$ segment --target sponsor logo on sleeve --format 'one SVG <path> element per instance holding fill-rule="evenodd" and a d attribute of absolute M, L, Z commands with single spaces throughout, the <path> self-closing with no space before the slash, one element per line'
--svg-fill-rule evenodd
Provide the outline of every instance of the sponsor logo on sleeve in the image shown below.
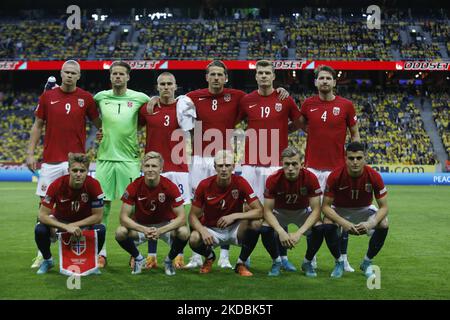
<path fill-rule="evenodd" d="M 180 202 L 183 201 L 183 198 L 180 196 L 175 199 L 176 202 Z"/>
<path fill-rule="evenodd" d="M 387 188 L 385 186 L 384 188 L 380 190 L 379 194 L 381 195 L 387 192 Z"/>
<path fill-rule="evenodd" d="M 322 192 L 322 191 L 320 188 L 315 190 L 315 194 L 321 194 Z"/>

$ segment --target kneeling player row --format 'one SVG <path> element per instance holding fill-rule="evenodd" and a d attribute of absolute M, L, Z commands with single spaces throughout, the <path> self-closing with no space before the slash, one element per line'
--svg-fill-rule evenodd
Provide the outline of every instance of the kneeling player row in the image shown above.
<path fill-rule="evenodd" d="M 343 276 L 344 266 L 340 258 L 338 231 L 337 225 L 352 234 L 371 234 L 368 252 L 360 267 L 368 277 L 372 274 L 371 260 L 381 249 L 388 232 L 386 189 L 379 174 L 365 165 L 363 144 L 351 142 L 346 151 L 347 165 L 334 171 L 329 176 L 322 206 L 320 200 L 322 193 L 316 176 L 302 167 L 298 150 L 289 147 L 282 152 L 282 168 L 269 177 L 267 181 L 263 207 L 247 181 L 243 178 L 234 174 L 234 157 L 230 151 L 219 151 L 214 158 L 217 175 L 205 179 L 198 185 L 189 215 L 189 223 L 192 233 L 187 227 L 182 198 L 176 185 L 168 179 L 160 175 L 163 162 L 161 155 L 155 152 L 146 153 L 142 162 L 143 176 L 131 183 L 122 197 L 123 204 L 120 215 L 120 226 L 116 232 L 116 240 L 134 259 L 132 274 L 141 273 L 145 260 L 136 246 L 145 241 L 162 239 L 169 243 L 171 248 L 164 262 L 166 275 L 175 275 L 175 270 L 172 261 L 184 248 L 188 242 L 193 251 L 206 257 L 200 273 L 210 273 L 215 257 L 213 246 L 232 244 L 242 246 L 235 270 L 241 276 L 252 276 L 245 264 L 256 245 L 260 234 L 264 245 L 273 260 L 269 276 L 279 276 L 281 267 L 281 261 L 276 240 L 277 235 L 282 245 L 290 249 L 298 243 L 302 235 L 306 235 L 308 246 L 302 268 L 308 277 L 315 277 L 316 273 L 311 261 L 319 249 L 324 239 L 337 262 L 331 276 Z M 50 250 L 50 229 L 58 228 L 79 236 L 82 227 L 100 223 L 103 198 L 101 188 L 96 180 L 86 176 L 88 165 L 86 157 L 73 153 L 69 157 L 69 175 L 60 178 L 51 185 L 43 201 L 40 216 L 41 225 L 36 226 L 36 243 L 46 259 L 37 273 L 45 273 L 53 265 Z M 300 227 L 295 233 L 288 233 L 284 230 L 287 225 L 292 223 Z M 99 244 L 104 241 L 104 227 L 99 237 Z M 379 208 L 371 205 L 374 194 Z M 325 215 L 324 219 L 319 218 L 322 210 Z"/>

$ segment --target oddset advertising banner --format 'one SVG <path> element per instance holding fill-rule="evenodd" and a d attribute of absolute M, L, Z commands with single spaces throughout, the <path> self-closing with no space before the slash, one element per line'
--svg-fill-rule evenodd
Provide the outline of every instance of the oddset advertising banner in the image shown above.
<path fill-rule="evenodd" d="M 97 263 L 97 258 L 98 254 L 97 249 L 97 234 L 96 230 L 83 230 L 81 237 L 78 238 L 67 232 L 61 233 L 59 235 L 59 246 L 60 268 L 60 273 L 69 276 L 73 275 L 84 276 L 91 274 L 97 271 L 98 268 Z"/>

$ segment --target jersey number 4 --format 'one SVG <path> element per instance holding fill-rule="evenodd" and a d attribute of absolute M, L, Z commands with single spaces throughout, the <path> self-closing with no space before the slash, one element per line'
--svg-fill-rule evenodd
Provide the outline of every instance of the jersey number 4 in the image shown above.
<path fill-rule="evenodd" d="M 321 119 L 324 121 L 322 122 L 326 122 L 327 116 L 327 111 L 326 111 L 322 114 Z"/>

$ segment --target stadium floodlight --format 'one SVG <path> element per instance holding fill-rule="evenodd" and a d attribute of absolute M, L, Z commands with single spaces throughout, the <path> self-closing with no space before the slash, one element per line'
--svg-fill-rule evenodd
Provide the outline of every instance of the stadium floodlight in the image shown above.
<path fill-rule="evenodd" d="M 129 31 L 129 29 L 128 28 L 124 28 L 123 31 L 124 33 L 128 33 Z"/>
<path fill-rule="evenodd" d="M 366 14 L 362 14 L 362 17 L 367 17 L 367 15 Z M 370 16 L 369 15 L 369 17 L 370 17 Z"/>
<path fill-rule="evenodd" d="M 412 29 L 411 31 L 412 33 L 416 33 L 416 29 Z"/>
<path fill-rule="evenodd" d="M 140 19 L 139 20 L 139 15 L 135 15 L 135 21 L 139 21 Z"/>
<path fill-rule="evenodd" d="M 273 30 L 271 28 L 267 28 L 267 32 L 271 32 Z"/>
<path fill-rule="evenodd" d="M 98 17 L 99 18 L 97 14 L 92 14 L 91 18 L 92 17 L 95 21 L 98 21 Z"/>
<path fill-rule="evenodd" d="M 107 17 L 108 19 L 108 15 L 101 15 L 100 18 L 101 21 L 105 21 L 106 19 Z"/>

